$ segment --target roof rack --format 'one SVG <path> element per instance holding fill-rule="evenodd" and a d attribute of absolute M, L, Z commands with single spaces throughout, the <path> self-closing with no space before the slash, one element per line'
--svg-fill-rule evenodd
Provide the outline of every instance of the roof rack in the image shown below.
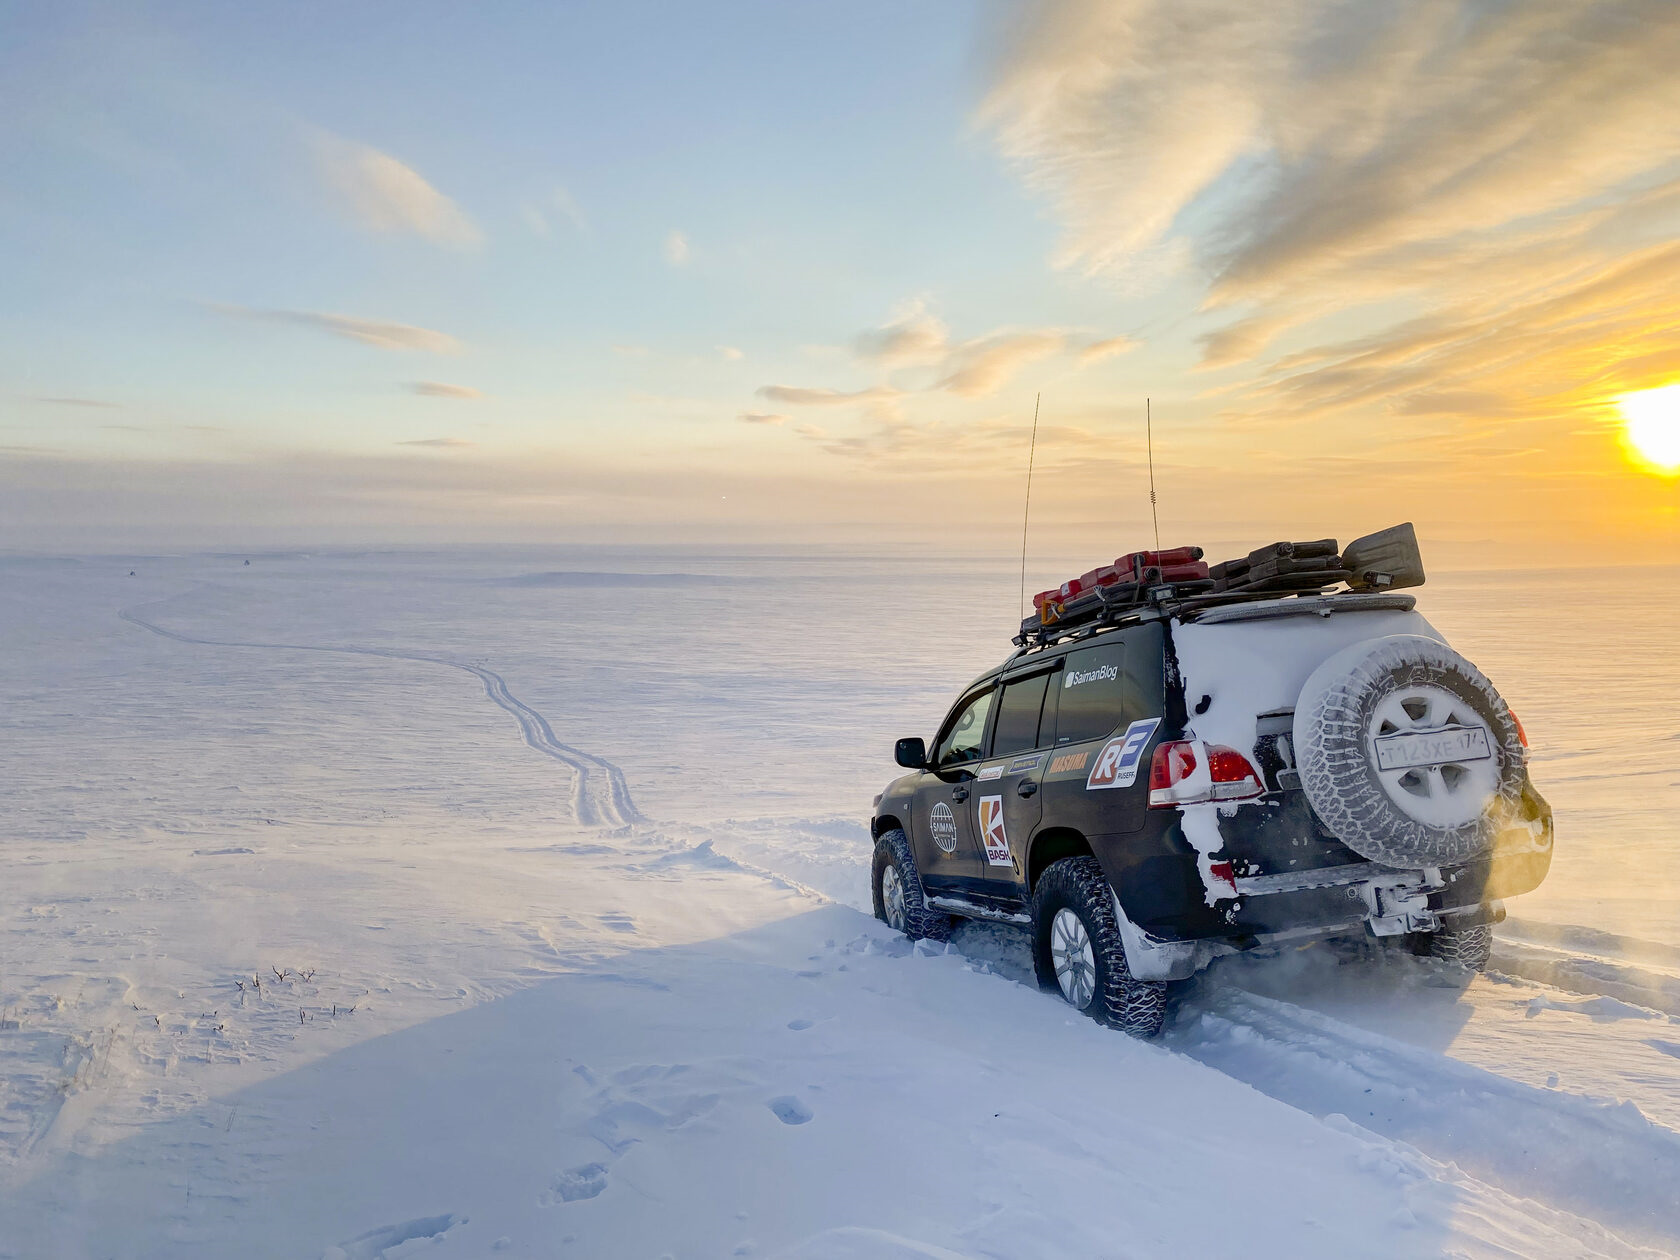
<path fill-rule="evenodd" d="M 1412 524 L 1406 523 L 1358 539 L 1340 551 L 1335 539 L 1276 542 L 1235 559 L 1208 566 L 1201 563 L 1201 547 L 1134 553 L 1034 597 L 1035 615 L 1025 619 L 1012 642 L 1029 651 L 1137 618 L 1152 609 L 1180 614 L 1257 601 L 1358 591 L 1385 591 L 1420 585 L 1426 580 Z"/>

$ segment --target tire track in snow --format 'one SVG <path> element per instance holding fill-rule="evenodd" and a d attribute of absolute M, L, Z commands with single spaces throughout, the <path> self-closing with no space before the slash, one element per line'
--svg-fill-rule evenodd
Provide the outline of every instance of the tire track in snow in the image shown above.
<path fill-rule="evenodd" d="M 1238 988 L 1207 986 L 1197 1003 L 1201 1013 L 1170 1028 L 1162 1043 L 1287 1104 L 1321 1117 L 1339 1113 L 1364 1129 L 1403 1143 L 1511 1194 L 1548 1203 L 1597 1222 L 1627 1239 L 1672 1249 L 1680 1242 L 1680 1201 L 1673 1196 L 1673 1170 L 1680 1165 L 1680 1134 L 1648 1119 L 1631 1101 L 1618 1103 L 1538 1087 L 1358 1027 L 1324 1013 Z"/>
<path fill-rule="evenodd" d="M 143 619 L 131 610 L 118 610 L 121 619 L 164 638 L 193 645 L 379 657 L 438 665 L 468 673 L 478 679 L 490 700 L 517 719 L 526 745 L 564 764 L 573 771 L 571 807 L 575 821 L 584 826 L 622 826 L 644 821 L 634 804 L 622 771 L 613 763 L 558 741 L 546 717 L 511 693 L 504 678 L 486 667 L 458 661 L 440 654 L 365 647 L 219 640 L 186 635 Z"/>

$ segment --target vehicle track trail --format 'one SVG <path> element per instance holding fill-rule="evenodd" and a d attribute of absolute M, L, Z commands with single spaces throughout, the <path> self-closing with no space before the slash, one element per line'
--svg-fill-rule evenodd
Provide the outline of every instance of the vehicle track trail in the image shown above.
<path fill-rule="evenodd" d="M 1340 1114 L 1361 1128 L 1403 1143 L 1512 1195 L 1547 1203 L 1599 1223 L 1627 1240 L 1671 1250 L 1680 1245 L 1680 1202 L 1672 1194 L 1673 1170 L 1680 1165 L 1680 1133 L 1647 1118 L 1634 1104 L 1540 1088 L 1432 1050 L 1403 1042 L 1302 1005 L 1206 980 L 1162 1043 L 1288 1104 L 1321 1116 Z"/>
<path fill-rule="evenodd" d="M 442 666 L 470 674 L 480 682 L 489 700 L 516 718 L 527 746 L 566 765 L 572 772 L 571 810 L 576 821 L 582 826 L 619 827 L 644 821 L 636 808 L 622 771 L 613 763 L 559 741 L 545 716 L 512 694 L 503 676 L 484 666 L 456 660 L 444 654 L 369 647 L 224 640 L 187 635 L 144 619 L 134 610 L 118 610 L 119 618 L 158 636 L 191 645 L 283 651 L 297 651 L 395 659 Z"/>

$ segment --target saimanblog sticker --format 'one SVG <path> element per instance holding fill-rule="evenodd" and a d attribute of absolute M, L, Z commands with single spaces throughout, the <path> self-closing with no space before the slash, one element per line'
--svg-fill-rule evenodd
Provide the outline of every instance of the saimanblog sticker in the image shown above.
<path fill-rule="evenodd" d="M 1099 752 L 1087 780 L 1087 790 L 1093 790 L 1130 787 L 1136 780 L 1143 752 L 1160 723 L 1159 717 L 1134 721 L 1124 733 L 1108 741 Z"/>
<path fill-rule="evenodd" d="M 989 865 L 1012 866 L 1003 813 L 1003 796 L 982 796 L 979 801 L 979 816 L 982 841 Z"/>
<path fill-rule="evenodd" d="M 1117 679 L 1119 669 L 1115 665 L 1105 664 L 1086 671 L 1070 670 L 1065 673 L 1063 686 L 1064 690 L 1091 682 L 1111 682 Z"/>
<path fill-rule="evenodd" d="M 976 779 L 983 781 L 994 780 L 1002 777 L 1005 767 L 1001 764 L 985 767 L 977 774 Z"/>
<path fill-rule="evenodd" d="M 957 829 L 954 815 L 950 807 L 942 802 L 935 804 L 930 813 L 929 824 L 930 833 L 936 845 L 947 854 L 954 852 L 957 842 Z"/>

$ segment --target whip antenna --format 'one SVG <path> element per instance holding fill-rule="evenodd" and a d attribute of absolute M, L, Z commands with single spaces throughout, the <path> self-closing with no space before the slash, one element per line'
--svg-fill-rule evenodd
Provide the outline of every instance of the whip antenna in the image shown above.
<path fill-rule="evenodd" d="M 1023 518 L 1022 550 L 1020 584 L 1020 604 L 1021 616 L 1025 618 L 1025 575 L 1027 548 L 1027 531 L 1030 514 L 1030 493 L 1036 444 L 1036 431 L 1038 423 L 1041 394 L 1036 394 L 1031 442 L 1029 449 L 1029 465 L 1027 474 L 1026 497 Z"/>
<path fill-rule="evenodd" d="M 1149 497 L 1152 513 L 1156 550 L 1160 551 L 1160 542 L 1157 503 L 1153 466 L 1152 439 L 1152 421 L 1151 400 L 1146 397 L 1146 443 L 1148 451 L 1149 482 L 1150 486 Z M 1030 470 L 1029 472 L 1029 495 L 1030 493 Z"/>

